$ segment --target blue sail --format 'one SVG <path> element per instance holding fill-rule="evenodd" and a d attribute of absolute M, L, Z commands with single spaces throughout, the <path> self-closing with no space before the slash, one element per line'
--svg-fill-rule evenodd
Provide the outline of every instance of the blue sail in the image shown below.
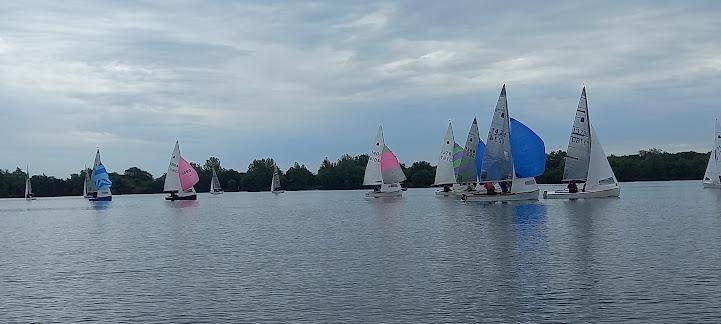
<path fill-rule="evenodd" d="M 481 139 L 477 145 L 476 156 L 476 164 L 477 174 L 480 175 L 481 173 L 483 158 L 485 150 L 485 144 Z"/>
<path fill-rule="evenodd" d="M 512 118 L 511 119 L 511 144 L 514 167 L 516 177 L 522 178 L 533 177 L 543 174 L 545 167 L 545 145 L 542 139 L 532 130 L 522 123 Z"/>
<path fill-rule="evenodd" d="M 112 183 L 106 170 L 103 164 L 101 163 L 97 165 L 94 171 L 94 175 L 93 179 L 98 190 L 102 190 L 107 189 L 111 187 Z"/>

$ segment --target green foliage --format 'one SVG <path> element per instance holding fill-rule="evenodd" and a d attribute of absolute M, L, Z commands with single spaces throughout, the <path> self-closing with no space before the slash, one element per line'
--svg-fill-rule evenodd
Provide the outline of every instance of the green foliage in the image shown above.
<path fill-rule="evenodd" d="M 710 154 L 693 152 L 668 153 L 658 149 L 640 150 L 638 154 L 622 156 L 610 156 L 609 161 L 619 181 L 688 180 L 702 178 Z M 354 156 L 344 155 L 334 162 L 325 157 L 315 175 L 306 166 L 296 163 L 284 173 L 280 174 L 283 188 L 287 190 L 331 189 L 361 189 L 368 155 Z M 247 173 L 222 168 L 219 159 L 211 157 L 202 165 L 191 163 L 199 175 L 200 180 L 196 187 L 197 192 L 208 192 L 212 175 L 212 168 L 215 168 L 224 191 L 269 191 L 275 162 L 270 158 L 255 160 L 249 165 Z M 153 178 L 152 174 L 137 167 L 132 167 L 119 174 L 114 172 L 109 175 L 113 183 L 112 190 L 114 194 L 135 194 L 160 193 L 163 189 L 165 174 L 158 178 Z M 36 175 L 31 178 L 34 194 L 39 197 L 58 196 L 81 196 L 86 171 L 84 170 L 65 179 L 42 175 Z M 427 187 L 433 184 L 436 167 L 425 161 L 414 162 L 410 167 L 402 166 L 407 178 L 404 185 L 408 187 Z M 15 171 L 0 170 L 0 197 L 22 197 L 24 193 L 26 173 L 18 167 Z M 563 173 L 565 153 L 561 150 L 548 153 L 544 174 L 536 178 L 539 183 L 560 183 Z"/>

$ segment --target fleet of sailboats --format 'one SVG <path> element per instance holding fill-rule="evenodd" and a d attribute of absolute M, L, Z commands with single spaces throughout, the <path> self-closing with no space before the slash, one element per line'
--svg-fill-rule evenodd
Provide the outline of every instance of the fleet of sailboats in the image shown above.
<path fill-rule="evenodd" d="M 379 126 L 376 136 L 371 146 L 365 171 L 363 185 L 366 186 L 373 186 L 373 190 L 365 195 L 368 198 L 381 198 L 398 197 L 402 196 L 403 189 L 400 183 L 406 180 L 406 177 L 402 170 L 400 163 L 394 153 L 386 145 L 384 140 L 382 126 Z"/>
<path fill-rule="evenodd" d="M 270 189 L 271 193 L 279 194 L 284 192 L 281 187 L 279 172 L 277 165 L 273 165 L 273 175 L 272 177 Z"/>
<path fill-rule="evenodd" d="M 719 123 L 718 119 L 715 120 L 714 145 L 713 149 L 711 152 L 702 183 L 704 188 L 721 188 L 721 162 L 718 160 L 721 159 L 721 126 Z"/>
<path fill-rule="evenodd" d="M 464 201 L 501 202 L 506 201 L 535 200 L 539 199 L 539 188 L 534 178 L 543 173 L 545 166 L 545 145 L 542 139 L 531 129 L 509 115 L 508 100 L 504 84 L 496 104 L 485 144 L 480 138 L 477 119 L 473 118 L 464 147 L 455 142 L 453 126 L 450 121 L 441 142 L 433 186 L 442 188 L 434 193 L 439 196 L 458 197 Z M 584 85 L 581 93 L 569 139 L 562 182 L 569 184 L 565 190 L 544 191 L 542 196 L 546 199 L 572 199 L 620 197 L 620 187 L 590 119 L 586 89 Z M 369 198 L 400 197 L 405 189 L 400 185 L 406 178 L 398 158 L 385 143 L 382 126 L 379 126 L 369 152 L 363 180 L 363 186 L 372 186 L 373 190 L 365 194 Z M 176 141 L 165 178 L 163 191 L 170 194 L 165 200 L 197 200 L 197 194 L 194 187 L 199 181 L 198 173 L 181 155 L 178 141 Z M 92 168 L 84 170 L 83 197 L 91 201 L 112 201 L 112 182 L 106 169 L 101 160 L 98 148 Z M 715 120 L 714 146 L 711 152 L 702 183 L 705 188 L 721 188 L 721 125 Z M 278 166 L 274 165 L 270 188 L 271 193 L 283 193 Z M 223 193 L 216 169 L 212 168 L 210 193 L 216 196 Z M 27 167 L 24 199 L 35 200 L 28 168 Z"/>
<path fill-rule="evenodd" d="M 487 138 L 480 167 L 479 181 L 484 184 L 484 190 L 469 191 L 462 194 L 461 199 L 465 201 L 483 201 L 487 202 L 529 200 L 537 200 L 539 190 L 534 177 L 542 174 L 545 167 L 545 147 L 543 141 L 531 129 L 509 116 L 505 84 L 499 96 Z M 501 189 L 499 190 L 495 187 L 496 182 Z"/>
<path fill-rule="evenodd" d="M 573 189 L 557 191 L 544 191 L 543 197 L 547 199 L 568 199 L 591 198 L 620 197 L 620 188 L 591 122 L 589 113 L 585 86 L 581 94 L 570 136 L 564 168 L 563 182 L 572 182 Z M 578 189 L 576 183 L 583 184 L 582 188 Z"/>
<path fill-rule="evenodd" d="M 182 158 L 178 141 L 176 141 L 170 160 L 165 179 L 163 192 L 171 194 L 164 199 L 171 201 L 182 200 L 197 200 L 197 194 L 195 190 L 194 185 L 200 180 L 196 170 L 186 160 Z"/>

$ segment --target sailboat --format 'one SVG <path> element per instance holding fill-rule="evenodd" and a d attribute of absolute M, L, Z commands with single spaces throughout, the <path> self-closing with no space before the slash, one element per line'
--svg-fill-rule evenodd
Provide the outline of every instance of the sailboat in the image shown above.
<path fill-rule="evenodd" d="M 26 179 L 24 196 L 26 200 L 33 200 L 37 199 L 35 198 L 33 193 L 32 188 L 29 171 L 29 167 L 27 165 L 26 167 Z"/>
<path fill-rule="evenodd" d="M 718 160 L 721 159 L 721 126 L 719 123 L 718 118 L 715 123 L 715 129 L 714 148 L 711 152 L 703 180 L 703 184 L 704 188 L 721 188 L 721 162 Z"/>
<path fill-rule="evenodd" d="M 477 120 L 474 118 L 470 128 L 459 166 L 456 173 L 456 181 L 460 186 L 455 190 L 462 194 L 463 192 L 470 191 L 475 191 L 477 186 L 479 173 L 480 173 L 480 164 L 485 145 L 479 135 Z"/>
<path fill-rule="evenodd" d="M 538 200 L 539 189 L 534 177 L 542 174 L 545 167 L 545 146 L 541 138 L 527 126 L 509 116 L 505 84 L 499 96 L 483 152 L 476 152 L 484 157 L 480 161 L 480 183 L 492 185 L 494 190 L 480 190 L 473 192 L 464 192 L 461 196 L 462 201 L 484 201 L 488 202 L 505 201 Z M 495 182 L 500 186 L 500 193 L 496 195 Z"/>
<path fill-rule="evenodd" d="M 90 175 L 92 172 L 92 170 L 88 169 L 86 165 L 84 168 L 85 176 L 83 184 L 83 197 L 87 199 L 91 198 L 93 196 L 89 193 L 93 190 L 93 186 L 92 184 Z"/>
<path fill-rule="evenodd" d="M 280 181 L 279 172 L 277 165 L 274 165 L 273 177 L 272 178 L 271 185 L 270 189 L 271 193 L 275 193 L 277 194 L 282 193 L 285 191 L 281 189 L 281 185 Z"/>
<path fill-rule="evenodd" d="M 436 191 L 435 195 L 446 196 L 454 195 L 452 187 L 456 182 L 456 172 L 453 163 L 453 151 L 455 144 L 452 126 L 451 122 L 449 120 L 449 124 L 441 145 L 439 157 L 435 175 L 434 186 L 443 186 L 443 189 Z"/>
<path fill-rule="evenodd" d="M 619 197 L 620 189 L 616 178 L 593 127 L 590 121 L 585 86 L 581 94 L 570 136 L 564 168 L 563 182 L 574 182 L 583 183 L 583 187 L 575 192 L 571 192 L 567 189 L 556 191 L 544 191 L 543 197 L 547 199 L 569 199 L 592 198 Z"/>
<path fill-rule="evenodd" d="M 213 166 L 212 171 L 212 177 L 210 187 L 210 192 L 211 194 L 216 195 L 223 194 L 224 192 L 221 187 L 215 168 Z"/>
<path fill-rule="evenodd" d="M 89 201 L 112 201 L 112 194 L 110 189 L 112 184 L 106 169 L 100 159 L 99 148 L 96 153 L 91 179 L 91 190 L 87 193 Z"/>
<path fill-rule="evenodd" d="M 199 178 L 197 172 L 187 161 L 183 159 L 181 155 L 178 141 L 176 141 L 171 157 L 165 179 L 163 191 L 171 195 L 164 198 L 169 201 L 184 200 L 197 200 L 197 194 L 193 186 L 199 181 Z"/>
<path fill-rule="evenodd" d="M 406 180 L 406 177 L 395 154 L 385 145 L 383 135 L 382 126 L 379 126 L 375 139 L 371 147 L 365 171 L 363 185 L 368 186 L 374 186 L 374 190 L 366 194 L 367 198 L 401 197 L 403 189 L 400 183 Z"/>

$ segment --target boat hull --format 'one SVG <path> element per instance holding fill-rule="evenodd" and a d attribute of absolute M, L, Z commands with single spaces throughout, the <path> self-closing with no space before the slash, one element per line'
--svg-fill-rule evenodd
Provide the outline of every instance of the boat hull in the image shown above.
<path fill-rule="evenodd" d="M 384 192 L 382 191 L 378 192 L 374 191 L 366 193 L 365 197 L 368 198 L 393 198 L 402 197 L 402 192 L 403 191 L 399 190 L 398 191 Z"/>
<path fill-rule="evenodd" d="M 603 198 L 618 198 L 620 195 L 620 187 L 610 188 L 610 189 L 595 191 L 580 191 L 573 193 L 566 191 L 543 191 L 543 199 L 580 199 Z"/>
<path fill-rule="evenodd" d="M 220 195 L 224 193 L 223 191 L 211 191 L 210 193 L 213 195 Z"/>
<path fill-rule="evenodd" d="M 90 201 L 112 201 L 112 196 L 105 196 L 101 197 L 91 197 L 87 199 Z"/>
<path fill-rule="evenodd" d="M 197 195 L 193 194 L 195 195 L 181 196 L 169 196 L 165 197 L 165 200 L 170 201 L 178 201 L 193 200 L 197 200 Z"/>
<path fill-rule="evenodd" d="M 276 194 L 284 193 L 286 191 L 282 190 L 274 190 L 272 191 L 271 192 L 271 193 Z"/>
<path fill-rule="evenodd" d="M 721 189 L 721 184 L 710 183 L 708 182 L 704 182 L 703 185 L 704 188 L 708 188 Z"/>
<path fill-rule="evenodd" d="M 461 194 L 461 200 L 467 202 L 503 202 L 514 201 L 539 200 L 539 190 L 533 190 L 535 191 L 513 193 L 499 194 L 488 195 L 488 194 L 478 192 L 476 193 L 465 193 Z"/>

